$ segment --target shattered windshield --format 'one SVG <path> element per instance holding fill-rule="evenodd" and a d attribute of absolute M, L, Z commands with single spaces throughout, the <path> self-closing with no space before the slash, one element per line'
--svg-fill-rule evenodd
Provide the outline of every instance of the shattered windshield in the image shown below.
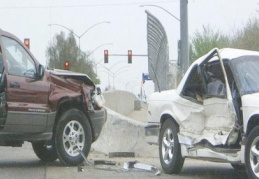
<path fill-rule="evenodd" d="M 240 90 L 240 94 L 243 95 L 248 94 L 255 93 L 259 92 L 259 56 L 243 56 L 231 61 L 231 65 L 235 76 L 237 81 L 237 84 Z"/>

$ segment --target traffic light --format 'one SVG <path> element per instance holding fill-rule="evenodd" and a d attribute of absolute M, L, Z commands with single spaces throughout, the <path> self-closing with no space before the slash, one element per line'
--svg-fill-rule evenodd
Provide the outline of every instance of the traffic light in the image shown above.
<path fill-rule="evenodd" d="M 64 68 L 65 70 L 69 70 L 69 63 L 70 62 L 66 61 L 64 63 Z"/>
<path fill-rule="evenodd" d="M 108 50 L 104 50 L 104 63 L 108 63 Z"/>
<path fill-rule="evenodd" d="M 29 50 L 30 48 L 30 39 L 29 38 L 25 38 L 24 40 L 24 44 Z"/>
<path fill-rule="evenodd" d="M 128 63 L 132 63 L 132 50 L 128 50 Z"/>

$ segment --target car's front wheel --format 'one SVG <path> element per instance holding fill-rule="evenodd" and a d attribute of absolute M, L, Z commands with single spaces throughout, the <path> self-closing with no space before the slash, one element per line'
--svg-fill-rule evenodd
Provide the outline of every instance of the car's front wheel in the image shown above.
<path fill-rule="evenodd" d="M 58 123 L 56 130 L 55 140 L 57 153 L 60 161 L 64 164 L 67 165 L 77 165 L 82 163 L 84 159 L 81 155 L 80 151 L 87 157 L 90 150 L 92 139 L 92 133 L 90 124 L 87 118 L 86 117 L 80 110 L 76 109 L 71 109 L 67 111 L 61 116 L 61 117 Z"/>
<path fill-rule="evenodd" d="M 182 168 L 184 163 L 184 159 L 181 154 L 181 150 L 180 145 L 177 134 L 179 131 L 179 129 L 177 125 L 173 120 L 169 119 L 167 119 L 162 125 L 159 138 L 159 150 L 160 162 L 163 169 L 165 173 L 171 174 L 175 174 L 180 172 Z"/>
<path fill-rule="evenodd" d="M 245 162 L 247 171 L 249 178 L 256 179 L 258 179 L 259 177 L 259 126 L 256 126 L 250 133 L 248 136 L 248 139 L 246 143 L 245 156 Z"/>

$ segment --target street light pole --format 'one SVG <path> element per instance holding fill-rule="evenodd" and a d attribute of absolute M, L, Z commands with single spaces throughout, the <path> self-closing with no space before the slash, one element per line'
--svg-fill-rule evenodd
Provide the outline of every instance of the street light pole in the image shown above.
<path fill-rule="evenodd" d="M 110 71 L 112 73 L 113 81 L 113 89 L 115 89 L 115 77 L 121 73 L 125 72 L 128 70 L 123 70 L 124 69 L 129 67 L 127 66 L 125 66 L 119 69 L 115 72 L 113 73 L 114 72 Z M 121 71 L 122 69 L 123 71 Z"/>
<path fill-rule="evenodd" d="M 178 21 L 179 21 L 181 20 L 167 10 L 160 6 L 156 5 L 144 4 L 146 5 L 140 5 L 140 7 L 151 6 L 159 8 L 165 11 L 166 12 Z"/>
<path fill-rule="evenodd" d="M 52 25 L 56 26 L 59 26 L 64 28 L 71 32 L 78 38 L 79 44 L 79 55 L 81 52 L 80 41 L 81 37 L 85 35 L 89 30 L 98 25 L 105 23 L 111 23 L 108 21 L 102 21 L 104 22 L 100 22 L 93 25 L 84 31 L 84 33 L 83 33 L 80 35 L 79 35 L 72 31 L 74 30 L 70 29 L 67 27 L 63 25 L 59 24 L 49 24 L 49 26 L 54 26 Z"/>
<path fill-rule="evenodd" d="M 115 72 L 113 72 L 110 70 L 118 64 L 122 62 L 123 61 L 121 61 L 117 63 L 110 68 L 108 68 L 105 66 L 101 64 L 98 65 L 101 65 L 106 71 L 107 69 L 108 74 L 107 72 L 108 76 L 108 81 L 109 79 L 109 76 L 112 75 L 113 81 L 113 88 L 115 88 L 115 84 L 114 81 L 116 80 L 114 80 L 116 76 L 120 74 L 121 73 L 126 72 L 127 71 L 123 69 L 128 68 L 130 67 L 128 66 L 124 66 L 120 68 Z M 107 82 L 111 83 L 109 81 Z M 124 71 L 121 71 L 122 70 Z"/>
<path fill-rule="evenodd" d="M 181 71 L 181 75 L 183 76 L 184 72 L 185 73 L 189 66 L 189 51 L 188 34 L 188 12 L 187 8 L 188 0 L 180 0 L 180 19 L 181 17 L 180 26 L 180 40 L 181 38 L 180 45 L 180 53 Z"/>
<path fill-rule="evenodd" d="M 97 47 L 87 55 L 88 57 L 93 53 L 99 48 L 106 45 L 113 45 L 113 43 L 104 43 L 106 44 L 102 44 Z"/>

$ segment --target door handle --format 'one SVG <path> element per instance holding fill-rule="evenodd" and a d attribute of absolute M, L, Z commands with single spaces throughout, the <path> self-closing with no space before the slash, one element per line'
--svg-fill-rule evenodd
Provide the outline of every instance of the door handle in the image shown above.
<path fill-rule="evenodd" d="M 20 84 L 17 82 L 10 82 L 10 88 L 20 88 Z"/>

